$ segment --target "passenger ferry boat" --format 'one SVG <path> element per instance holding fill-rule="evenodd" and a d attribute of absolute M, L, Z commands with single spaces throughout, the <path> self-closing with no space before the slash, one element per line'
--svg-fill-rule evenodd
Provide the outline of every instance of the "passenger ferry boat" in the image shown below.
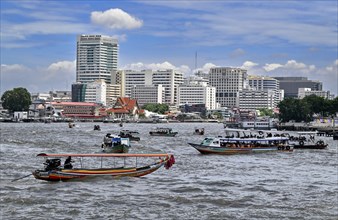
<path fill-rule="evenodd" d="M 225 137 L 206 137 L 200 144 L 192 143 L 187 143 L 203 154 L 232 154 L 255 153 L 261 152 L 280 151 L 286 151 L 290 152 L 293 151 L 293 145 L 290 145 L 288 142 L 289 139 L 285 137 L 273 137 L 265 138 L 255 137 L 251 138 Z"/>
<path fill-rule="evenodd" d="M 178 133 L 179 132 L 175 132 L 170 128 L 162 128 L 158 127 L 158 128 L 152 130 L 148 133 L 152 136 L 166 136 L 173 137 L 177 135 Z"/>

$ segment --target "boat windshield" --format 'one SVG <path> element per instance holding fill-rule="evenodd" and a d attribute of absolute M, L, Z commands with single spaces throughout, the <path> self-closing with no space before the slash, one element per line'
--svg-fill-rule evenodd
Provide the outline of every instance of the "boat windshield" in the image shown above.
<path fill-rule="evenodd" d="M 202 142 L 201 144 L 204 145 L 210 145 L 208 144 L 212 143 L 213 139 L 211 138 L 205 138 Z"/>

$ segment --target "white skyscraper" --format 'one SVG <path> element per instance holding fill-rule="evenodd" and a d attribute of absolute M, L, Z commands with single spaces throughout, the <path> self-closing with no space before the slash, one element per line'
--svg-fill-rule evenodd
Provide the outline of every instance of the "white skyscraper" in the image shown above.
<path fill-rule="evenodd" d="M 77 56 L 76 79 L 77 82 L 86 83 L 92 82 L 98 79 L 103 79 L 106 83 L 111 84 L 111 76 L 112 70 L 117 70 L 118 56 L 118 43 L 117 39 L 109 36 L 97 35 L 79 35 L 77 38 Z"/>
<path fill-rule="evenodd" d="M 235 107 L 238 102 L 238 92 L 244 89 L 245 82 L 247 75 L 247 70 L 242 69 L 238 68 L 224 67 L 216 67 L 210 69 L 209 74 L 209 85 L 215 87 L 216 87 L 216 102 L 221 104 L 221 106 L 226 107 Z"/>

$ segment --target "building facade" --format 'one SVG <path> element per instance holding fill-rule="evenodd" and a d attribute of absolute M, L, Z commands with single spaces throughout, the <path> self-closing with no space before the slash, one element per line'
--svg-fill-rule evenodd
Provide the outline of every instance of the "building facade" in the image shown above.
<path fill-rule="evenodd" d="M 307 96 L 314 95 L 321 97 L 325 99 L 329 99 L 331 98 L 330 93 L 329 91 L 312 91 L 311 88 L 299 88 L 298 91 L 298 98 L 301 99 L 302 99 Z"/>
<path fill-rule="evenodd" d="M 261 91 L 244 89 L 244 90 L 238 92 L 238 97 L 239 97 L 237 105 L 240 109 L 249 110 L 253 110 L 257 109 L 262 108 L 272 109 L 275 108 L 275 103 L 274 99 L 275 97 L 275 93 L 271 90 L 266 91 L 260 90 Z"/>
<path fill-rule="evenodd" d="M 88 83 L 87 84 L 85 95 L 85 102 L 90 102 L 100 104 L 106 106 L 106 102 L 107 86 L 104 80 L 102 79 L 100 80 L 95 80 L 94 82 Z"/>
<path fill-rule="evenodd" d="M 248 83 L 251 89 L 258 91 L 269 91 L 273 93 L 274 94 L 273 107 L 277 107 L 278 104 L 281 100 L 282 102 L 282 93 L 280 90 L 279 86 L 279 82 L 277 79 L 265 76 L 260 76 L 248 75 L 247 79 L 248 81 Z"/>
<path fill-rule="evenodd" d="M 165 98 L 165 88 L 161 85 L 155 85 L 157 86 L 151 85 L 134 85 L 131 89 L 131 98 L 136 99 L 139 105 L 142 106 L 145 104 L 152 103 L 157 103 L 161 104 L 164 102 Z"/>
<path fill-rule="evenodd" d="M 216 102 L 221 104 L 222 107 L 234 107 L 238 101 L 238 92 L 243 90 L 247 76 L 247 70 L 239 68 L 225 67 L 216 67 L 210 69 L 209 74 L 209 85 L 216 88 Z"/>
<path fill-rule="evenodd" d="M 178 86 L 183 83 L 183 74 L 180 72 L 172 69 L 168 69 L 166 70 L 158 70 L 153 72 L 152 83 L 154 85 L 159 85 L 161 84 L 165 89 L 165 99 L 164 103 L 171 104 L 176 104 L 177 102 L 177 94 Z"/>
<path fill-rule="evenodd" d="M 85 83 L 93 82 L 94 80 L 101 79 L 105 80 L 106 83 L 111 84 L 111 74 L 112 70 L 116 70 L 118 62 L 118 43 L 117 39 L 109 36 L 97 35 L 79 35 L 77 38 L 77 54 L 76 77 L 76 82 Z"/>
<path fill-rule="evenodd" d="M 290 97 L 297 98 L 298 96 L 298 89 L 301 88 L 311 88 L 312 91 L 322 91 L 322 82 L 309 80 L 308 79 L 307 77 L 273 77 L 278 80 L 280 85 L 280 89 L 283 89 L 284 91 L 284 96 L 286 97 Z"/>
<path fill-rule="evenodd" d="M 214 87 L 196 84 L 183 84 L 178 86 L 177 104 L 180 106 L 186 104 L 194 105 L 199 104 L 204 104 L 207 110 L 216 108 L 216 88 Z"/>

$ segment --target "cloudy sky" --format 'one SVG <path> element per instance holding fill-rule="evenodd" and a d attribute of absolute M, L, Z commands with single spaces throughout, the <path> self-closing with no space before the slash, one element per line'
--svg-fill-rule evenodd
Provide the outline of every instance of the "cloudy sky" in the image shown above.
<path fill-rule="evenodd" d="M 175 68 L 191 76 L 198 68 L 208 71 L 210 67 L 217 66 L 246 68 L 249 74 L 269 76 L 302 76 L 312 80 L 323 81 L 324 89 L 338 95 L 337 50 L 338 42 L 337 23 L 338 17 L 337 12 L 338 4 L 336 0 L 304 1 L 267 0 L 255 1 L 231 1 L 227 0 L 207 1 L 192 0 L 188 1 L 165 1 L 97 0 L 93 1 L 81 0 L 66 1 L 10 0 L 1 0 L 1 92 L 17 87 L 25 87 L 31 92 L 47 92 L 51 90 L 71 90 L 71 84 L 75 82 L 76 36 L 80 34 L 100 34 L 114 36 L 119 39 L 119 69 Z"/>

